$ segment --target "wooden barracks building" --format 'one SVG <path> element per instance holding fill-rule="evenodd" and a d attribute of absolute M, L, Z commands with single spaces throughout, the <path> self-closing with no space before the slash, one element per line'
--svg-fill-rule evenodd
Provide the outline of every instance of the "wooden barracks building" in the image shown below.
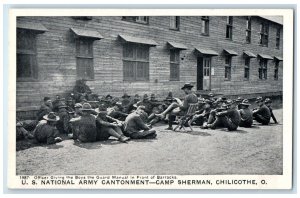
<path fill-rule="evenodd" d="M 271 17 L 254 16 L 124 16 L 95 16 L 91 17 L 17 17 L 17 111 L 23 111 L 34 110 L 38 108 L 44 96 L 49 96 L 53 98 L 57 94 L 62 94 L 70 92 L 75 84 L 76 79 L 84 78 L 88 80 L 87 84 L 100 96 L 108 94 L 119 96 L 126 92 L 130 95 L 149 93 L 154 93 L 160 98 L 164 98 L 171 90 L 176 97 L 183 94 L 180 89 L 184 83 L 191 82 L 200 93 L 206 93 L 210 90 L 215 93 L 224 94 L 234 96 L 238 95 L 261 94 L 282 95 L 282 89 L 283 25 L 281 21 L 275 20 Z"/>

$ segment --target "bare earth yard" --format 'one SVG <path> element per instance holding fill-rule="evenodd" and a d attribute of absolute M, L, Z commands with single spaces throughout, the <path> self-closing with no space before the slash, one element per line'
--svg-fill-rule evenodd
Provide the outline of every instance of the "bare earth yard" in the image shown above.
<path fill-rule="evenodd" d="M 100 142 L 81 144 L 75 144 L 73 140 L 66 140 L 55 145 L 41 145 L 18 151 L 16 155 L 17 165 L 17 174 L 26 175 L 66 175 L 70 174 L 79 175 L 125 175 L 129 174 L 134 175 L 169 175 L 173 174 L 177 175 L 228 174 L 282 174 L 283 159 L 282 152 L 283 148 L 282 141 L 282 109 L 273 111 L 280 124 L 278 125 L 272 124 L 268 126 L 264 126 L 257 124 L 250 128 L 238 128 L 238 131 L 230 132 L 224 129 L 210 130 L 204 130 L 194 126 L 194 132 L 175 132 L 163 130 L 167 125 L 160 125 L 156 127 L 158 134 L 157 139 L 151 140 L 131 140 L 127 144 L 121 143 L 113 139 L 104 142 Z"/>

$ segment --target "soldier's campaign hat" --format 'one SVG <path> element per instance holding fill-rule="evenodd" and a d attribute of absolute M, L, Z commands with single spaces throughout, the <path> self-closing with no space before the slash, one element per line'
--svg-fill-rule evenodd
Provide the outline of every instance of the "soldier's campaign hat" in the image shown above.
<path fill-rule="evenodd" d="M 231 105 L 234 104 L 234 101 L 230 99 L 227 100 L 227 105 Z"/>
<path fill-rule="evenodd" d="M 155 94 L 152 93 L 150 96 L 150 98 L 155 98 Z"/>
<path fill-rule="evenodd" d="M 77 108 L 82 108 L 82 104 L 80 103 L 76 103 L 74 107 Z"/>
<path fill-rule="evenodd" d="M 228 107 L 226 103 L 223 103 L 219 109 L 222 110 L 226 110 Z"/>
<path fill-rule="evenodd" d="M 192 89 L 194 86 L 190 83 L 185 83 L 183 87 L 181 88 L 182 90 L 185 89 Z"/>
<path fill-rule="evenodd" d="M 134 98 L 136 99 L 140 99 L 140 96 L 137 94 L 135 94 Z"/>
<path fill-rule="evenodd" d="M 51 100 L 51 98 L 49 97 L 44 97 L 44 99 L 43 99 L 45 102 L 49 100 Z"/>
<path fill-rule="evenodd" d="M 122 107 L 122 102 L 118 101 L 118 103 L 117 101 L 115 105 L 121 107 Z"/>
<path fill-rule="evenodd" d="M 146 94 L 144 94 L 143 98 L 144 100 L 149 99 L 148 95 Z"/>
<path fill-rule="evenodd" d="M 208 95 L 210 97 L 214 97 L 214 95 L 211 91 Z"/>
<path fill-rule="evenodd" d="M 145 111 L 146 107 L 143 105 L 141 105 L 137 107 L 137 109 L 141 109 L 141 110 Z"/>
<path fill-rule="evenodd" d="M 82 109 L 80 110 L 85 111 L 89 111 L 93 110 L 90 104 L 89 103 L 85 103 L 82 105 Z"/>
<path fill-rule="evenodd" d="M 123 98 L 130 98 L 130 96 L 126 93 L 124 93 L 122 97 Z"/>
<path fill-rule="evenodd" d="M 234 101 L 237 102 L 242 102 L 243 100 L 243 98 L 239 97 Z"/>
<path fill-rule="evenodd" d="M 107 108 L 104 104 L 100 104 L 98 108 L 95 109 L 95 112 L 99 114 L 100 113 L 107 113 Z"/>
<path fill-rule="evenodd" d="M 205 99 L 203 98 L 198 98 L 198 103 L 204 104 L 205 103 Z"/>
<path fill-rule="evenodd" d="M 260 96 L 256 98 L 256 103 L 264 101 L 262 100 L 264 99 Z"/>
<path fill-rule="evenodd" d="M 67 108 L 67 106 L 64 102 L 60 102 L 57 107 L 60 108 Z"/>
<path fill-rule="evenodd" d="M 109 94 L 105 96 L 106 99 L 110 99 L 108 98 L 112 99 L 113 97 Z"/>
<path fill-rule="evenodd" d="M 272 100 L 270 98 L 266 98 L 265 100 L 265 104 L 273 103 L 272 102 Z"/>
<path fill-rule="evenodd" d="M 241 104 L 241 105 L 250 106 L 251 105 L 247 99 L 244 99 Z"/>
<path fill-rule="evenodd" d="M 59 116 L 57 116 L 54 112 L 50 112 L 48 115 L 43 116 L 44 119 L 48 121 L 58 121 L 59 120 Z"/>
<path fill-rule="evenodd" d="M 73 101 L 73 98 L 72 97 L 68 97 L 67 101 Z"/>

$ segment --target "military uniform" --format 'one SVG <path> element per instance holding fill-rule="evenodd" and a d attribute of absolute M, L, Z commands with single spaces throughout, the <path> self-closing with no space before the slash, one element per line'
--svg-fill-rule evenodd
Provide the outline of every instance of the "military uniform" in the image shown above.
<path fill-rule="evenodd" d="M 271 115 L 269 108 L 264 104 L 263 105 L 259 107 L 260 108 L 254 111 L 253 112 L 253 118 L 258 122 L 264 125 L 268 125 L 270 121 Z"/>
<path fill-rule="evenodd" d="M 136 112 L 132 112 L 134 113 L 129 114 L 126 119 L 124 123 L 124 134 L 128 137 L 132 138 L 133 139 L 143 139 L 154 138 L 156 137 L 156 133 L 155 130 L 150 130 L 150 128 L 146 125 L 144 121 L 141 117 L 141 115 Z"/>
<path fill-rule="evenodd" d="M 238 127 L 241 119 L 240 114 L 237 109 L 228 109 L 230 110 L 223 111 L 218 113 L 215 121 L 211 124 L 210 128 L 214 129 L 218 127 L 225 127 L 230 131 L 236 130 Z"/>

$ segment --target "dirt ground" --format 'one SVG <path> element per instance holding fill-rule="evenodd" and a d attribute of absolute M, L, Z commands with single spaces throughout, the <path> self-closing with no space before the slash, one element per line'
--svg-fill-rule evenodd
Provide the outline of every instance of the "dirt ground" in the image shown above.
<path fill-rule="evenodd" d="M 132 140 L 126 144 L 117 142 L 114 138 L 107 141 L 82 144 L 75 144 L 73 140 L 66 140 L 55 145 L 40 145 L 17 151 L 16 157 L 17 163 L 17 174 L 28 175 L 64 175 L 73 174 L 78 175 L 82 174 L 87 175 L 124 175 L 131 174 L 158 175 L 171 174 L 179 175 L 224 174 L 266 174 L 273 175 L 282 174 L 283 161 L 282 128 L 282 124 L 277 125 L 273 124 L 266 126 L 257 124 L 250 128 L 240 128 L 236 131 L 230 132 L 224 129 L 210 130 L 204 130 L 194 126 L 194 132 L 175 132 L 163 130 L 167 125 L 160 125 L 156 127 L 158 134 L 157 139 L 151 140 Z M 282 109 L 274 110 L 274 113 L 280 123 L 282 123 Z"/>

